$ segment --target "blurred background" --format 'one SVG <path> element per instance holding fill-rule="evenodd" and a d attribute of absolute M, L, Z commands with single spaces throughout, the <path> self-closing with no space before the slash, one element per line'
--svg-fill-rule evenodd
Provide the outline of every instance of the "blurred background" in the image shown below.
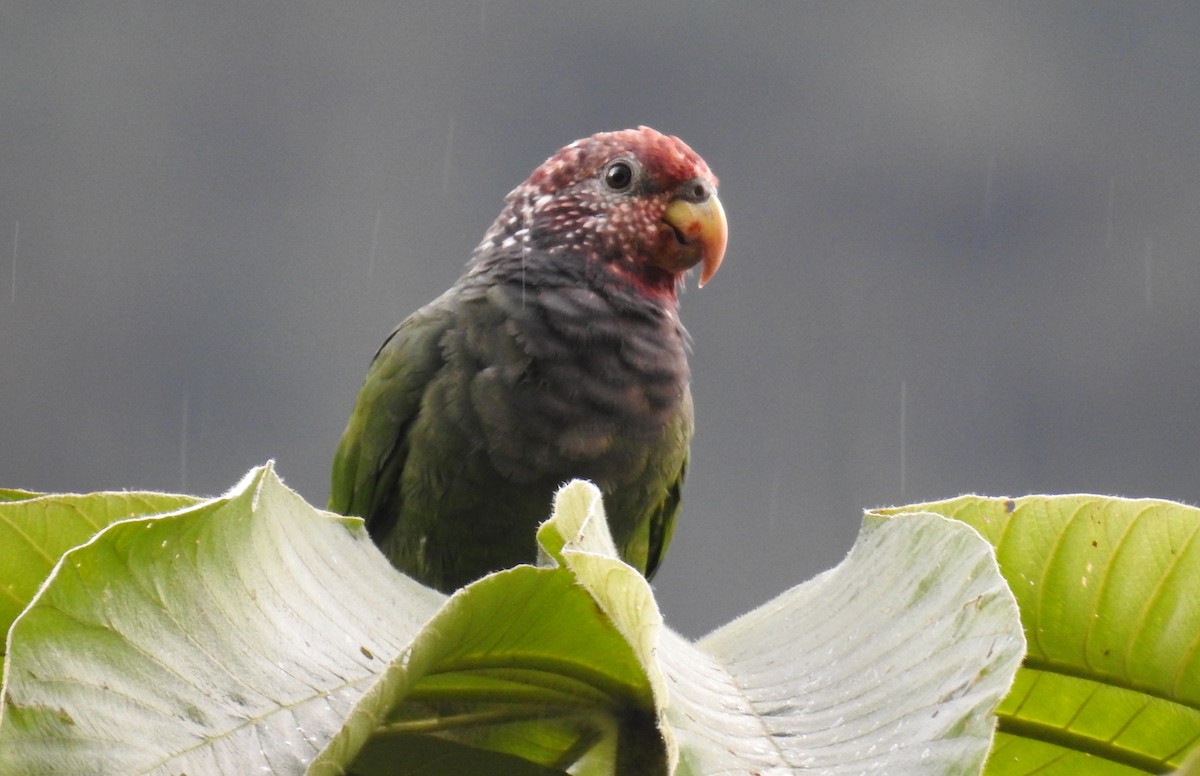
<path fill-rule="evenodd" d="M 1086 491 L 1200 502 L 1200 4 L 1079 2 L 778 4 L 502 2 L 0 3 L 0 485 L 40 490 L 158 489 L 216 495 L 270 457 L 289 485 L 320 506 L 328 495 L 328 464 L 372 354 L 393 325 L 452 283 L 509 191 L 556 148 L 592 132 L 645 124 L 683 137 L 717 172 L 732 234 L 726 261 L 714 283 L 683 295 L 683 318 L 693 336 L 697 433 L 680 528 L 656 587 L 669 624 L 695 637 L 838 562 L 853 541 L 863 508 L 978 492 L 993 495 Z"/>

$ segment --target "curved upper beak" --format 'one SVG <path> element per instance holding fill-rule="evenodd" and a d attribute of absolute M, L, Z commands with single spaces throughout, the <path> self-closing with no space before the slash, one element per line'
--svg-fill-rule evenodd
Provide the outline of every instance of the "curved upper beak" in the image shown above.
<path fill-rule="evenodd" d="M 697 264 L 701 266 L 699 286 L 703 287 L 716 273 L 724 256 L 728 235 L 726 218 L 720 201 L 714 190 L 698 202 L 695 196 L 678 197 L 670 203 L 664 214 L 663 221 L 672 228 L 680 249 L 669 259 L 664 260 L 670 265 L 663 267 L 671 271 L 684 271 Z"/>

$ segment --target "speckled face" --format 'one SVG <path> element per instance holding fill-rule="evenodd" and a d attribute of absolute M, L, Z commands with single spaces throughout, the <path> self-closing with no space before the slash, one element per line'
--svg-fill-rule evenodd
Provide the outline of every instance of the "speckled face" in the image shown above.
<path fill-rule="evenodd" d="M 509 199 L 527 202 L 531 245 L 553 255 L 567 253 L 602 262 L 646 282 L 676 284 L 679 274 L 696 263 L 696 259 L 672 263 L 661 258 L 668 252 L 679 253 L 687 237 L 663 219 L 673 201 L 681 199 L 699 203 L 715 197 L 717 180 L 704 161 L 680 139 L 643 127 L 633 130 L 598 134 L 566 146 L 540 166 Z"/>

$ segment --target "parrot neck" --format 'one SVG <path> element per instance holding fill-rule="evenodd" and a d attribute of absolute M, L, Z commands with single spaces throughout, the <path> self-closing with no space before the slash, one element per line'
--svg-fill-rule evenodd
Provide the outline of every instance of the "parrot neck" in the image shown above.
<path fill-rule="evenodd" d="M 633 288 L 641 295 L 659 300 L 673 311 L 678 309 L 678 290 L 683 282 L 683 275 L 669 272 L 644 261 L 615 260 L 608 263 L 606 269 L 611 273 Z"/>
<path fill-rule="evenodd" d="M 514 271 L 461 289 L 470 305 L 480 305 L 461 347 L 470 354 L 469 362 L 494 365 L 476 382 L 480 419 L 491 464 L 507 476 L 584 477 L 610 484 L 624 481 L 642 460 L 631 451 L 660 438 L 688 402 L 687 335 L 679 321 L 674 300 L 646 295 L 628 283 L 591 273 L 553 274 Z"/>

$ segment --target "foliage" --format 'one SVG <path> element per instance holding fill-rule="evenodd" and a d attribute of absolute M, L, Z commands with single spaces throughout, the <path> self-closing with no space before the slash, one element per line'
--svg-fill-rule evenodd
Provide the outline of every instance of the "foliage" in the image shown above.
<path fill-rule="evenodd" d="M 988 774 L 1063 773 L 1119 774 L 1162 773 L 1178 767 L 1200 741 L 1200 545 L 1200 510 L 1176 502 L 1077 495 L 1012 499 L 970 497 L 885 511 L 890 514 L 927 510 L 965 521 L 995 545 L 1001 568 L 1017 598 L 1030 647 L 1013 689 L 999 709 L 999 732 Z"/>
<path fill-rule="evenodd" d="M 844 562 L 694 643 L 667 629 L 648 583 L 616 557 L 596 488 L 580 481 L 564 487 L 537 538 L 547 560 L 488 576 L 447 598 L 396 573 L 370 542 L 360 521 L 315 510 L 282 484 L 268 463 L 218 499 L 134 492 L 51 496 L 0 491 L 0 624 L 5 632 L 4 704 L 0 712 L 0 774 L 72 773 L 555 774 L 980 773 L 1000 721 L 986 773 L 1148 773 L 1181 766 L 1200 735 L 1197 700 L 1200 617 L 1189 582 L 1197 577 L 1196 511 L 1177 504 L 1086 497 L 970 498 L 867 513 L 858 541 Z"/>

